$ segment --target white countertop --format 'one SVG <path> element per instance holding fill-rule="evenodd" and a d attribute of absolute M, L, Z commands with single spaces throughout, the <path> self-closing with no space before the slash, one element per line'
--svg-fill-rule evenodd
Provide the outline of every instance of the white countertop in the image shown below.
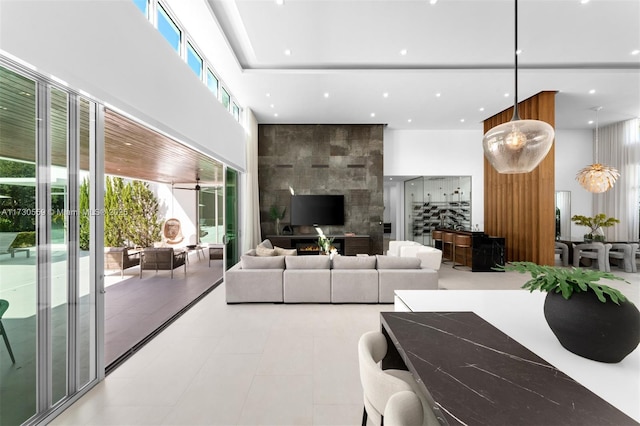
<path fill-rule="evenodd" d="M 543 306 L 546 293 L 523 290 L 397 290 L 395 301 L 395 310 L 421 312 L 472 311 L 493 325 L 626 414 L 640 422 L 640 348 L 637 348 L 621 362 L 616 364 L 603 363 L 587 359 L 574 354 L 562 347 L 546 323 L 543 312 Z"/>

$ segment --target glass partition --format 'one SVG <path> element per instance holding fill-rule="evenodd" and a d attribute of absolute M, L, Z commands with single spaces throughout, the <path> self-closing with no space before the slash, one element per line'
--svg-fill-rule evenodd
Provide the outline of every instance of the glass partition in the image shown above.
<path fill-rule="evenodd" d="M 471 231 L 471 176 L 425 176 L 405 181 L 405 219 L 406 239 L 416 241 L 426 245 L 432 245 L 432 231 L 437 228 L 442 228 Z"/>
<path fill-rule="evenodd" d="M 200 241 L 204 243 L 223 243 L 224 239 L 224 192 L 222 187 L 203 187 L 199 194 L 199 213 L 200 235 Z"/>

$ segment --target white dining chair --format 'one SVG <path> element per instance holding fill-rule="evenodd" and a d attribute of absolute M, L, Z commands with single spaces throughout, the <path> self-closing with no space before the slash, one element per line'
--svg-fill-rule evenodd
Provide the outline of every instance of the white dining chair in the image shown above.
<path fill-rule="evenodd" d="M 361 336 L 358 346 L 360 376 L 364 395 L 364 405 L 362 425 L 366 426 L 368 419 L 374 425 L 383 425 L 383 416 L 389 399 L 397 392 L 408 391 L 417 395 L 421 402 L 423 414 L 423 425 L 440 425 L 426 400 L 425 394 L 421 393 L 418 385 L 409 371 L 392 369 L 382 370 L 378 363 L 384 358 L 387 352 L 387 342 L 385 336 L 380 331 L 370 331 Z"/>
<path fill-rule="evenodd" d="M 384 411 L 384 422 L 385 426 L 415 426 L 422 425 L 424 417 L 422 404 L 419 398 L 414 392 L 408 391 L 402 391 L 392 395 L 388 401 Z"/>

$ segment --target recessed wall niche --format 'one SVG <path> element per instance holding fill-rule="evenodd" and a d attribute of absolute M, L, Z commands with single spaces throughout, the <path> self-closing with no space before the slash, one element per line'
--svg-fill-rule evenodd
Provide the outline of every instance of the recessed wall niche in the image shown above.
<path fill-rule="evenodd" d="M 258 148 L 258 173 L 262 236 L 276 234 L 275 223 L 269 216 L 270 206 L 275 206 L 280 210 L 287 209 L 280 225 L 285 226 L 290 220 L 289 214 L 291 193 L 289 187 L 293 188 L 296 194 L 308 194 L 321 195 L 326 194 L 345 195 L 345 226 L 322 227 L 325 234 L 342 234 L 346 232 L 370 235 L 371 253 L 383 253 L 383 241 L 383 125 L 259 125 Z M 312 227 L 299 227 L 293 233 L 316 233 Z"/>
<path fill-rule="evenodd" d="M 432 231 L 436 228 L 443 228 L 472 231 L 471 218 L 471 176 L 424 176 L 405 181 L 405 234 L 408 238 L 426 245 L 432 245 Z"/>

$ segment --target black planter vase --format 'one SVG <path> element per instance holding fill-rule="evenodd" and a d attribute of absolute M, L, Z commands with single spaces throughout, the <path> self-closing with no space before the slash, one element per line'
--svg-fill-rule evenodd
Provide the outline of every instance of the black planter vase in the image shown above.
<path fill-rule="evenodd" d="M 600 302 L 595 294 L 590 290 L 586 292 L 574 292 L 569 300 L 564 299 L 561 293 L 549 292 L 545 298 L 544 309 L 545 318 L 549 326 L 560 342 L 567 350 L 580 356 L 593 360 L 608 363 L 616 363 L 621 361 L 638 346 L 640 339 L 640 313 L 634 304 L 630 301 L 622 302 L 618 305 L 608 299 L 606 303 Z"/>

